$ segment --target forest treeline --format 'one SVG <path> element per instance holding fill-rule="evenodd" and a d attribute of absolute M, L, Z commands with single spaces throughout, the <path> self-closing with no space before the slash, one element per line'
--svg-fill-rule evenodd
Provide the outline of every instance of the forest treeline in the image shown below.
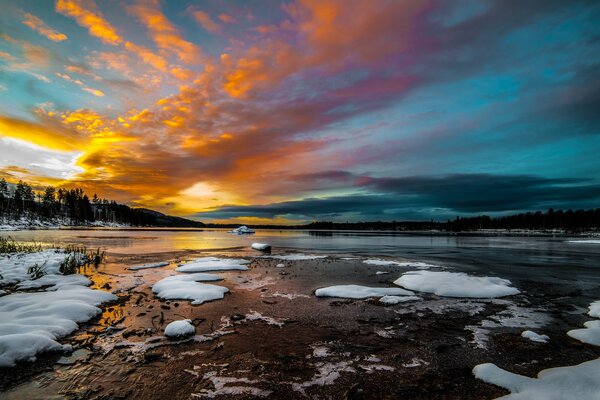
<path fill-rule="evenodd" d="M 520 213 L 506 216 L 491 217 L 486 215 L 471 217 L 460 217 L 442 222 L 433 220 L 425 222 L 387 221 L 346 223 L 338 223 L 322 221 L 312 223 L 304 226 L 304 229 L 326 229 L 412 231 L 434 230 L 452 232 L 459 232 L 481 230 L 525 230 L 548 231 L 558 231 L 571 233 L 596 231 L 600 231 L 600 208 L 585 210 L 558 210 L 550 209 L 545 212 L 540 211 Z"/>
<path fill-rule="evenodd" d="M 60 220 L 63 224 L 76 225 L 85 225 L 99 221 L 108 224 L 123 224 L 137 226 L 157 226 L 157 216 L 142 210 L 135 209 L 112 200 L 99 198 L 95 193 L 91 199 L 81 188 L 66 189 L 49 186 L 42 191 L 36 193 L 28 183 L 20 181 L 15 185 L 9 185 L 3 177 L 0 181 L 0 215 L 4 221 L 15 221 L 22 220 L 37 221 Z"/>
<path fill-rule="evenodd" d="M 441 221 L 381 221 L 347 222 L 316 221 L 308 224 L 291 226 L 281 225 L 247 225 L 252 228 L 318 230 L 353 230 L 362 231 L 366 230 L 383 231 L 429 231 L 454 232 L 464 232 L 482 230 L 506 230 L 510 231 L 523 230 L 530 230 L 550 232 L 554 231 L 568 233 L 589 232 L 600 231 L 600 208 L 587 210 L 553 210 L 521 213 L 507 216 L 491 217 L 486 215 L 473 217 L 457 217 L 453 220 Z M 235 228 L 240 224 L 206 224 L 207 227 Z"/>

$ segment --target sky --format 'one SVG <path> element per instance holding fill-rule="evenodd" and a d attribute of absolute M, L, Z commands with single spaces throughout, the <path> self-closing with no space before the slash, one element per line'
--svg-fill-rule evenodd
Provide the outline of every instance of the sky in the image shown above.
<path fill-rule="evenodd" d="M 0 175 L 12 182 L 22 179 L 41 189 L 47 185 L 84 188 L 87 192 L 136 206 L 210 222 L 299 224 L 310 221 L 425 220 L 484 214 L 499 215 L 530 210 L 600 208 L 600 1 L 373 0 L 203 1 L 115 0 L 0 0 Z"/>

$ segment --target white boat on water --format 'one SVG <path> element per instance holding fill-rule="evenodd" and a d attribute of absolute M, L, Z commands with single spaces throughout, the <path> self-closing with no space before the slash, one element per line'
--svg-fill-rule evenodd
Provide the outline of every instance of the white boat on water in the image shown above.
<path fill-rule="evenodd" d="M 249 228 L 246 226 L 241 226 L 237 228 L 230 231 L 228 232 L 230 233 L 239 235 L 246 234 L 254 234 L 255 232 L 253 229 Z"/>

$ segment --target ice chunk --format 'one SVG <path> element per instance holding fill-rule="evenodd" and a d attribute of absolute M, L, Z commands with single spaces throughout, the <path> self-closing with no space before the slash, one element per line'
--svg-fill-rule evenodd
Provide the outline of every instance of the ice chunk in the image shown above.
<path fill-rule="evenodd" d="M 245 234 L 252 234 L 256 232 L 253 229 L 249 228 L 246 226 L 241 226 L 237 228 L 230 231 L 228 232 L 231 233 L 240 235 Z"/>
<path fill-rule="evenodd" d="M 264 243 L 253 243 L 251 246 L 252 249 L 260 251 L 270 251 L 271 249 L 271 245 Z"/>
<path fill-rule="evenodd" d="M 387 295 L 380 298 L 379 302 L 390 305 L 399 304 L 399 303 L 412 301 L 421 300 L 421 298 L 417 296 L 401 296 Z"/>
<path fill-rule="evenodd" d="M 197 281 L 215 281 L 223 279 L 219 276 L 208 274 L 197 273 L 194 274 L 170 276 L 159 281 L 153 285 L 152 290 L 157 296 L 166 299 L 183 299 L 192 300 L 192 305 L 201 304 L 207 301 L 222 299 L 229 290 L 228 288 L 216 285 L 201 283 Z"/>
<path fill-rule="evenodd" d="M 229 270 L 245 270 L 249 269 L 245 265 L 249 264 L 249 261 L 242 259 L 227 258 L 203 257 L 184 264 L 175 269 L 176 271 L 189 273 L 196 272 L 222 271 Z"/>
<path fill-rule="evenodd" d="M 315 290 L 315 295 L 318 297 L 336 297 L 356 299 L 361 299 L 371 297 L 379 297 L 389 295 L 396 295 L 407 296 L 414 295 L 414 293 L 400 288 L 390 287 L 369 287 L 357 285 L 337 285 L 335 286 L 326 287 Z"/>
<path fill-rule="evenodd" d="M 473 370 L 475 377 L 489 383 L 509 390 L 512 393 L 501 399 L 512 400 L 584 399 L 598 399 L 600 391 L 600 358 L 573 366 L 561 367 L 547 369 L 540 372 L 537 379 L 515 374 L 502 369 L 491 363 L 477 365 Z"/>
<path fill-rule="evenodd" d="M 0 367 L 14 366 L 16 361 L 34 361 L 36 354 L 45 351 L 63 350 L 63 346 L 56 341 L 68 335 L 78 329 L 78 323 L 86 322 L 101 312 L 97 306 L 104 302 L 113 301 L 118 298 L 110 293 L 81 286 L 65 286 L 56 291 L 12 294 L 0 297 L 0 363 Z"/>
<path fill-rule="evenodd" d="M 520 293 L 518 289 L 510 286 L 511 282 L 508 280 L 495 277 L 478 277 L 456 272 L 434 271 L 412 271 L 404 274 L 398 279 L 394 283 L 400 286 L 417 291 L 433 293 L 440 296 L 453 297 L 478 298 L 492 298 L 512 295 Z"/>
<path fill-rule="evenodd" d="M 195 334 L 195 328 L 191 320 L 187 319 L 184 320 L 180 320 L 172 322 L 168 324 L 164 331 L 165 336 L 173 338 L 184 337 L 191 336 Z"/>
<path fill-rule="evenodd" d="M 167 266 L 171 263 L 167 262 L 159 262 L 157 263 L 153 263 L 136 266 L 128 268 L 130 270 L 139 270 L 144 269 L 159 268 Z"/>
<path fill-rule="evenodd" d="M 600 301 L 596 301 L 592 303 L 591 303 L 589 307 L 588 315 L 595 318 L 600 318 Z"/>
<path fill-rule="evenodd" d="M 600 320 L 595 320 L 593 321 L 589 321 L 584 323 L 585 328 L 572 330 L 568 331 L 567 335 L 582 342 L 593 345 L 600 346 Z"/>
<path fill-rule="evenodd" d="M 530 340 L 534 342 L 543 343 L 547 343 L 549 339 L 550 338 L 546 335 L 541 335 L 534 332 L 530 330 L 526 330 L 522 332 L 521 336 Z"/>

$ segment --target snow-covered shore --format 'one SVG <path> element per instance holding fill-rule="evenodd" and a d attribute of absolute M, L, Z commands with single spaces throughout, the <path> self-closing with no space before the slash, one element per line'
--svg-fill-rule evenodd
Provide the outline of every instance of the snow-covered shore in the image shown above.
<path fill-rule="evenodd" d="M 57 249 L 48 249 L 30 253 L 12 253 L 0 255 L 0 335 L 0 367 L 10 367 L 21 361 L 35 361 L 38 353 L 50 351 L 72 351 L 71 346 L 62 344 L 58 341 L 78 329 L 78 324 L 86 322 L 102 312 L 98 306 L 103 303 L 117 300 L 116 296 L 105 291 L 90 289 L 91 282 L 87 277 L 78 274 L 62 275 L 61 264 L 69 254 Z"/>

